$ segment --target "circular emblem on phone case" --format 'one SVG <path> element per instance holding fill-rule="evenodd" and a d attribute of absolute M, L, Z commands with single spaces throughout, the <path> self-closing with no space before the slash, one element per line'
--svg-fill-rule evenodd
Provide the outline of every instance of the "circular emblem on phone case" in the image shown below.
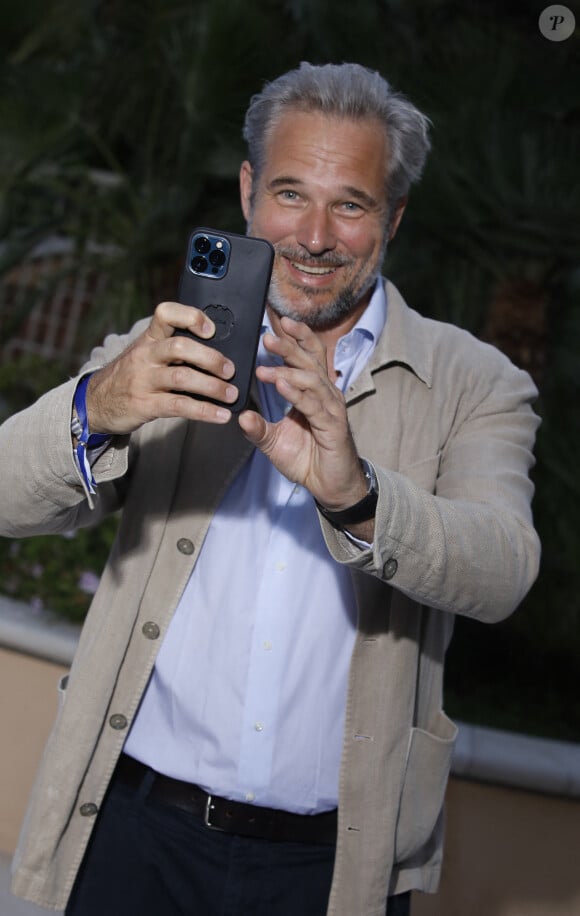
<path fill-rule="evenodd" d="M 215 323 L 216 331 L 213 340 L 218 341 L 226 339 L 230 336 L 232 330 L 235 322 L 233 314 L 229 308 L 216 304 L 210 304 L 202 311 Z"/>

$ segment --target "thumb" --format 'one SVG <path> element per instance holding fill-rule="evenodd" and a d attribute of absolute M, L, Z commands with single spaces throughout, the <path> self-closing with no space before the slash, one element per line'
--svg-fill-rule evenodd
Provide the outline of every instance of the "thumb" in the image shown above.
<path fill-rule="evenodd" d="M 263 450 L 267 445 L 270 438 L 269 427 L 270 426 L 262 416 L 254 411 L 246 410 L 239 414 L 238 421 L 240 426 L 246 437 L 250 442 Z"/>

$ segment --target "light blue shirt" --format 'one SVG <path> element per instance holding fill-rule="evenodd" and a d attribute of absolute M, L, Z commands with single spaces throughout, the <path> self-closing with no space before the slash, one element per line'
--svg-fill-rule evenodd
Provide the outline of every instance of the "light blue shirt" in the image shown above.
<path fill-rule="evenodd" d="M 259 450 L 255 450 L 225 495 L 211 523 L 199 560 L 185 589 L 160 650 L 152 677 L 125 745 L 126 752 L 164 774 L 198 784 L 213 794 L 301 813 L 312 813 L 335 808 L 338 800 L 338 778 L 343 735 L 347 679 L 356 628 L 356 603 L 349 571 L 331 558 L 324 542 L 311 494 L 282 476 Z M 369 304 L 356 326 L 336 344 L 337 386 L 346 391 L 367 362 L 387 319 L 383 284 L 378 282 Z M 272 422 L 281 418 L 288 406 L 271 385 L 259 385 L 263 412 Z M 264 363 L 272 359 L 263 346 L 263 332 L 257 361 Z"/>

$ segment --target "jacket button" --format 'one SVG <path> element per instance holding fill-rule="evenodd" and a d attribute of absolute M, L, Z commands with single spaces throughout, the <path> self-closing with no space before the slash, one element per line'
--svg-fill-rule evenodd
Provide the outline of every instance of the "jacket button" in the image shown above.
<path fill-rule="evenodd" d="M 177 542 L 177 548 L 182 554 L 189 555 L 193 554 L 194 550 L 194 544 L 190 539 L 186 538 L 180 538 Z"/>
<path fill-rule="evenodd" d="M 383 575 L 386 580 L 390 580 L 395 574 L 397 572 L 398 566 L 397 560 L 393 558 L 389 558 L 385 563 L 383 569 Z"/>
<path fill-rule="evenodd" d="M 142 631 L 143 635 L 148 639 L 155 640 L 159 637 L 160 633 L 160 629 L 158 625 L 151 621 L 149 621 L 143 624 Z"/>
<path fill-rule="evenodd" d="M 114 714 L 109 718 L 109 723 L 112 728 L 116 730 L 122 730 L 126 728 L 128 724 L 128 720 L 124 715 L 120 714 Z"/>
<path fill-rule="evenodd" d="M 85 803 L 80 806 L 79 810 L 82 817 L 86 817 L 95 816 L 98 812 L 98 808 L 96 804 L 92 803 Z"/>

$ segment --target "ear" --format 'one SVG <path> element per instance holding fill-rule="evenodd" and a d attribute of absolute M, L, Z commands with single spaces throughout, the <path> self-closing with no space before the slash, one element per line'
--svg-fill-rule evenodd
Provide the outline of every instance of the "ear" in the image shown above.
<path fill-rule="evenodd" d="M 253 183 L 253 171 L 250 164 L 247 160 L 242 163 L 240 170 L 240 192 L 241 206 L 244 217 L 247 223 L 249 221 L 251 212 L 251 202 Z"/>
<path fill-rule="evenodd" d="M 396 233 L 405 210 L 409 198 L 406 196 L 399 200 L 395 208 L 391 221 L 389 232 L 389 242 L 393 239 Z"/>

